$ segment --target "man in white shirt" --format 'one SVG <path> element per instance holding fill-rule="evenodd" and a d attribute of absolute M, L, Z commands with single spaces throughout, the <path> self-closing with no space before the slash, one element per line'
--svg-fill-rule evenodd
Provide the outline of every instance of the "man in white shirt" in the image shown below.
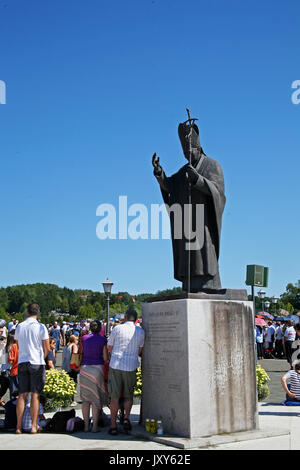
<path fill-rule="evenodd" d="M 66 344 L 66 332 L 68 328 L 68 326 L 64 320 L 62 323 L 61 334 L 63 346 L 67 345 Z"/>
<path fill-rule="evenodd" d="M 119 400 L 123 389 L 125 415 L 123 425 L 125 430 L 131 430 L 131 424 L 129 418 L 133 402 L 133 394 L 136 381 L 136 370 L 139 366 L 139 356 L 141 356 L 144 343 L 145 334 L 143 329 L 135 325 L 137 318 L 137 314 L 135 310 L 131 309 L 126 312 L 124 322 L 114 327 L 108 340 L 108 350 L 111 355 L 109 368 L 108 387 L 109 394 L 111 399 L 110 403 L 111 419 L 111 427 L 108 434 L 114 435 L 118 434 L 116 423 L 116 419 L 119 406 Z"/>
<path fill-rule="evenodd" d="M 268 349 L 272 350 L 273 349 L 274 341 L 275 331 L 275 327 L 272 323 L 271 321 L 269 322 L 268 323 L 269 327 L 268 328 L 266 338 L 265 340 L 268 344 Z"/>
<path fill-rule="evenodd" d="M 17 423 L 16 434 L 22 434 L 22 423 L 27 394 L 31 393 L 30 411 L 31 409 L 32 423 L 31 434 L 38 433 L 38 425 L 37 423 L 40 405 L 39 398 L 45 384 L 45 358 L 48 354 L 50 350 L 49 343 L 49 336 L 46 327 L 37 320 L 40 310 L 38 305 L 33 303 L 28 306 L 27 311 L 27 319 L 18 325 L 15 332 L 15 338 L 17 341 L 19 351 L 18 360 L 19 394 L 16 411 L 17 413 Z"/>
<path fill-rule="evenodd" d="M 293 325 L 293 321 L 289 320 L 287 323 L 287 327 L 285 331 L 284 337 L 284 341 L 287 361 L 290 365 L 292 368 L 292 345 L 295 340 L 296 334 L 296 332 Z"/>

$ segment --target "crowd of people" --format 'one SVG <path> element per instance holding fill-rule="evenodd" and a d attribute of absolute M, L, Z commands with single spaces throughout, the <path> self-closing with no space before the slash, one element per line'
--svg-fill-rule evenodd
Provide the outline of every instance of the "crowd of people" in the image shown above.
<path fill-rule="evenodd" d="M 130 415 L 133 402 L 133 394 L 136 381 L 136 371 L 139 366 L 144 344 L 144 330 L 140 327 L 135 310 L 129 309 L 126 313 L 123 321 L 118 320 L 111 322 L 107 332 L 107 325 L 95 320 L 78 323 L 57 322 L 45 326 L 39 321 L 40 310 L 38 304 L 30 304 L 27 309 L 27 319 L 20 323 L 13 319 L 6 327 L 5 321 L 0 323 L 0 406 L 5 407 L 5 416 L 11 416 L 12 410 L 15 409 L 16 419 L 15 430 L 16 434 L 21 434 L 25 431 L 35 434 L 45 428 L 49 420 L 45 417 L 43 407 L 43 391 L 47 370 L 56 369 L 58 352 L 63 348 L 61 368 L 66 371 L 77 385 L 79 381 L 80 397 L 85 431 L 99 432 L 99 424 L 103 418 L 103 407 L 110 406 L 111 422 L 108 432 L 112 435 L 118 435 L 117 416 L 120 411 L 120 423 L 126 431 L 131 429 Z M 9 389 L 10 399 L 6 404 L 3 397 Z M 74 400 L 71 406 L 78 405 Z M 90 418 L 90 407 L 92 411 Z"/>
<path fill-rule="evenodd" d="M 107 405 L 110 409 L 110 426 L 108 432 L 112 435 L 118 435 L 117 417 L 119 412 L 119 421 L 126 431 L 131 429 L 130 414 L 133 402 L 133 394 L 136 381 L 136 371 L 139 366 L 144 344 L 144 330 L 140 327 L 135 310 L 128 310 L 123 321 L 117 320 L 110 323 L 107 332 L 107 325 L 96 319 L 79 323 L 56 322 L 45 326 L 39 321 L 40 310 L 37 304 L 28 305 L 26 321 L 19 323 L 13 318 L 6 326 L 6 322 L 0 321 L 0 406 L 5 407 L 5 416 L 9 419 L 15 409 L 15 433 L 20 434 L 27 432 L 34 434 L 45 428 L 50 419 L 44 416 L 44 400 L 43 393 L 46 371 L 57 367 L 58 352 L 62 349 L 61 367 L 79 387 L 84 427 L 84 431 L 98 432 L 104 415 L 103 408 Z M 258 360 L 271 357 L 286 358 L 291 370 L 282 377 L 282 386 L 286 393 L 287 400 L 300 402 L 300 367 L 298 353 L 300 334 L 300 323 L 294 325 L 292 320 L 284 322 L 269 321 L 267 326 L 256 326 L 256 347 Z M 10 400 L 5 403 L 3 398 L 9 390 Z M 73 399 L 72 408 L 78 404 Z"/>
<path fill-rule="evenodd" d="M 300 339 L 300 323 L 295 324 L 291 319 L 284 322 L 278 321 L 269 321 L 267 325 L 263 326 L 256 326 L 256 341 L 257 359 L 260 360 L 264 358 L 277 358 L 281 359 L 286 358 L 287 362 L 292 366 L 292 357 L 294 352 L 297 348 L 295 341 Z"/>
<path fill-rule="evenodd" d="M 284 374 L 281 380 L 282 388 L 286 394 L 286 398 L 283 403 L 286 405 L 299 405 L 300 401 L 300 323 L 295 324 L 291 319 L 283 322 L 279 321 L 269 321 L 266 326 L 256 326 L 256 343 L 257 359 L 260 360 L 264 358 L 273 358 L 286 359 L 291 369 Z"/>

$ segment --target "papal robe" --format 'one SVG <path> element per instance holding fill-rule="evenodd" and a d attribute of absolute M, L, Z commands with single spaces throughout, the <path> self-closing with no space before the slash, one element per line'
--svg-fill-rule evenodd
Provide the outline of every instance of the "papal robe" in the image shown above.
<path fill-rule="evenodd" d="M 198 161 L 193 165 L 199 176 L 195 184 L 191 185 L 192 223 L 192 228 L 195 232 L 196 224 L 196 204 L 203 204 L 204 212 L 203 226 L 204 244 L 199 250 L 190 250 L 190 279 L 191 291 L 195 292 L 204 289 L 220 289 L 221 285 L 219 275 L 218 262 L 220 250 L 220 241 L 222 221 L 222 216 L 225 204 L 224 183 L 223 172 L 218 162 L 199 152 Z M 176 173 L 168 178 L 163 171 L 160 175 L 156 177 L 159 183 L 164 202 L 170 207 L 174 204 L 180 204 L 182 212 L 182 233 L 184 233 L 184 205 L 189 203 L 189 184 L 186 175 L 187 164 Z M 189 253 L 186 246 L 187 240 L 184 235 L 181 239 L 174 238 L 174 215 L 170 213 L 174 268 L 174 278 L 183 283 L 184 290 L 186 290 L 189 268 Z"/>

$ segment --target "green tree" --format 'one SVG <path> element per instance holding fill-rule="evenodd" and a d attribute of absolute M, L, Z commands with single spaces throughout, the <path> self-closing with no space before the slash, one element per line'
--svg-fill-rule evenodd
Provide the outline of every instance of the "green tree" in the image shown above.
<path fill-rule="evenodd" d="M 74 315 L 78 315 L 80 307 L 83 306 L 83 302 L 82 298 L 78 297 L 74 299 L 73 299 L 69 309 L 70 313 Z"/>
<path fill-rule="evenodd" d="M 104 313 L 104 310 L 102 306 L 99 302 L 95 302 L 93 305 L 94 310 L 95 312 L 96 318 L 97 318 L 101 317 L 102 313 L 103 311 Z"/>
<path fill-rule="evenodd" d="M 19 323 L 24 321 L 26 318 L 26 314 L 24 313 L 16 313 L 14 316 L 15 319 L 18 320 Z"/>
<path fill-rule="evenodd" d="M 78 320 L 81 320 L 92 319 L 96 318 L 96 314 L 94 308 L 91 304 L 86 304 L 88 305 L 84 305 L 79 308 L 79 311 L 77 315 Z"/>
<path fill-rule="evenodd" d="M 111 305 L 110 306 L 110 310 L 112 316 L 112 314 L 121 313 L 125 313 L 127 309 L 127 306 L 125 304 L 119 303 L 115 303 Z"/>
<path fill-rule="evenodd" d="M 7 311 L 9 304 L 9 300 L 8 295 L 5 289 L 4 288 L 0 288 L 0 306 L 4 308 L 5 311 Z"/>
<path fill-rule="evenodd" d="M 291 283 L 290 283 L 286 286 L 286 290 L 285 293 L 281 295 L 281 299 L 280 299 L 286 306 L 289 304 L 293 305 L 294 310 L 300 310 L 300 288 L 296 286 Z M 291 311 L 287 309 L 286 307 L 286 310 Z"/>
<path fill-rule="evenodd" d="M 11 320 L 11 316 L 6 312 L 4 307 L 1 304 L 0 306 L 0 319 L 5 320 L 7 322 L 9 322 Z"/>
<path fill-rule="evenodd" d="M 291 315 L 293 314 L 295 310 L 292 304 L 288 302 L 285 307 L 285 308 Z"/>
<path fill-rule="evenodd" d="M 66 297 L 62 299 L 61 307 L 62 311 L 66 313 L 69 312 L 70 307 L 69 306 L 69 302 L 67 297 Z"/>

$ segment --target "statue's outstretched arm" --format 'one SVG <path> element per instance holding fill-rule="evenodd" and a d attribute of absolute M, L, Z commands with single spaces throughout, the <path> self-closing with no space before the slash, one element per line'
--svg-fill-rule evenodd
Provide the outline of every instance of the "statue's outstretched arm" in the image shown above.
<path fill-rule="evenodd" d="M 154 175 L 159 183 L 161 188 L 165 191 L 168 192 L 169 192 L 168 178 L 166 176 L 159 162 L 159 157 L 156 158 L 156 153 L 154 153 L 152 157 L 152 164 L 154 168 Z"/>

